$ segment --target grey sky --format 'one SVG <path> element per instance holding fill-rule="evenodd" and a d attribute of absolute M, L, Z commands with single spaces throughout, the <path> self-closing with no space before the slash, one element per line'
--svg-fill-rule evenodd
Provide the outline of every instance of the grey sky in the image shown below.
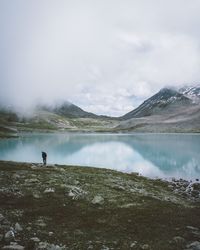
<path fill-rule="evenodd" d="M 0 102 L 26 108 L 38 102 L 53 103 L 57 101 L 68 100 L 80 106 L 86 110 L 100 114 L 121 115 L 131 110 L 148 97 L 166 85 L 175 86 L 200 83 L 200 0 L 194 0 L 96 0 L 86 1 L 70 0 L 0 0 Z"/>

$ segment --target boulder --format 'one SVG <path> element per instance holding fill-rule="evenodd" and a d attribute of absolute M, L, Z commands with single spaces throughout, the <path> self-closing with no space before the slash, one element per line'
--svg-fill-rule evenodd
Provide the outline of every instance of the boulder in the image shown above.
<path fill-rule="evenodd" d="M 37 248 L 35 249 L 40 250 L 61 250 L 65 249 L 65 246 L 61 247 L 58 245 L 50 244 L 46 242 L 40 242 Z"/>
<path fill-rule="evenodd" d="M 141 245 L 141 249 L 145 250 L 150 249 L 150 246 L 147 244 L 143 244 L 145 245 Z"/>
<path fill-rule="evenodd" d="M 68 186 L 70 189 L 68 193 L 68 196 L 72 198 L 74 200 L 76 200 L 84 198 L 86 195 L 88 193 L 79 187 L 75 186 Z"/>
<path fill-rule="evenodd" d="M 14 230 L 12 227 L 7 233 L 6 231 L 5 237 L 4 235 L 5 240 L 9 242 L 10 241 L 14 240 L 15 238 Z"/>
<path fill-rule="evenodd" d="M 104 203 L 104 198 L 102 196 L 98 195 L 94 197 L 92 201 L 92 204 L 96 205 L 100 205 Z"/>
<path fill-rule="evenodd" d="M 198 231 L 199 229 L 199 228 L 191 226 L 186 226 L 187 229 L 194 231 Z"/>
<path fill-rule="evenodd" d="M 46 188 L 44 191 L 44 193 L 54 193 L 55 191 L 55 189 L 53 188 Z"/>
<path fill-rule="evenodd" d="M 183 237 L 179 236 L 175 236 L 173 239 L 173 240 L 177 245 L 181 245 L 185 243 L 185 239 Z"/>
<path fill-rule="evenodd" d="M 136 248 L 137 244 L 137 241 L 135 241 L 130 244 L 130 248 Z"/>
<path fill-rule="evenodd" d="M 37 237 L 34 237 L 30 238 L 30 240 L 36 243 L 39 243 L 40 241 L 41 240 Z"/>
<path fill-rule="evenodd" d="M 192 250 L 200 250 L 200 242 L 198 241 L 194 241 L 196 242 L 192 242 L 192 243 L 187 245 L 187 249 Z"/>
<path fill-rule="evenodd" d="M 20 232 L 24 230 L 23 229 L 19 223 L 17 222 L 15 225 L 15 230 L 16 232 Z"/>

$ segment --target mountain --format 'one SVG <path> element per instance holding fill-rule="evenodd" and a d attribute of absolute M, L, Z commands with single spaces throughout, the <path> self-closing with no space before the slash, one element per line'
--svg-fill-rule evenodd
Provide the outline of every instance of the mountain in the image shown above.
<path fill-rule="evenodd" d="M 165 88 L 163 88 L 157 93 L 145 101 L 137 108 L 121 117 L 120 116 L 121 120 L 127 120 L 133 118 L 137 118 L 149 116 L 154 115 L 163 115 L 169 113 L 173 113 L 180 108 L 182 109 L 183 107 L 192 105 L 193 101 L 189 98 L 183 94 L 173 89 Z"/>
<path fill-rule="evenodd" d="M 194 87 L 184 87 L 178 90 L 168 88 L 164 88 L 154 95 L 145 101 L 137 108 L 121 117 L 117 118 L 102 116 L 87 112 L 72 103 L 66 102 L 56 106 L 37 106 L 34 112 L 26 115 L 19 115 L 10 108 L 0 108 L 0 137 L 6 134 L 10 134 L 10 130 L 15 131 L 32 131 L 36 130 L 47 131 L 55 130 L 74 131 L 82 131 L 93 132 L 97 131 L 106 132 L 132 131 L 145 132 L 200 132 L 200 86 Z"/>
<path fill-rule="evenodd" d="M 95 118 L 95 119 L 99 117 L 98 115 L 88 112 L 85 111 L 79 107 L 69 102 L 65 102 L 60 105 L 58 105 L 54 107 L 42 106 L 38 108 L 41 110 L 45 110 L 53 113 L 59 115 L 69 118 Z"/>
<path fill-rule="evenodd" d="M 87 112 L 75 105 L 68 102 L 55 106 L 38 105 L 31 113 L 22 114 L 14 112 L 12 108 L 0 107 L 0 137 L 6 136 L 10 136 L 10 128 L 13 131 L 32 131 L 36 130 L 43 131 L 61 130 L 72 131 L 106 131 L 116 126 L 118 123 L 117 119 L 105 116 L 99 116 L 89 112 Z"/>
<path fill-rule="evenodd" d="M 137 108 L 121 117 L 120 116 L 121 121 L 119 125 L 116 126 L 115 131 L 119 131 L 150 132 L 200 132 L 200 86 L 192 86 L 190 87 L 182 87 L 181 89 L 177 90 L 166 88 L 162 89 L 157 93 L 145 101 Z"/>
<path fill-rule="evenodd" d="M 121 121 L 115 128 L 115 132 L 152 132 L 156 133 L 159 132 L 163 133 L 178 132 L 184 132 L 188 133 L 193 132 L 200 132 L 200 105 L 189 105 L 188 107 L 184 106 L 185 107 L 179 109 L 174 112 L 148 116 L 138 118 L 134 118 L 126 120 Z"/>

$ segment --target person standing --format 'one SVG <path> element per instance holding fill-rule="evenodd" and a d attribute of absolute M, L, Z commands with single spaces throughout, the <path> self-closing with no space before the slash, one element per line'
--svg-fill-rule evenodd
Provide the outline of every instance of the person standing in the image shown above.
<path fill-rule="evenodd" d="M 44 165 L 46 165 L 47 155 L 47 153 L 46 152 L 42 152 L 43 164 Z"/>

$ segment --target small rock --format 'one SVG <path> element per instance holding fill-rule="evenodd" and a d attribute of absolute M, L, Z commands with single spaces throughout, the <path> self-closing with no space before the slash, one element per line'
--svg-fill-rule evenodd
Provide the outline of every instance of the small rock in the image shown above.
<path fill-rule="evenodd" d="M 38 169 L 39 167 L 43 167 L 43 164 L 40 164 L 36 165 L 32 164 L 31 167 L 31 169 Z"/>
<path fill-rule="evenodd" d="M 149 245 L 147 244 L 145 244 L 141 246 L 141 249 L 145 250 L 150 249 Z"/>
<path fill-rule="evenodd" d="M 137 241 L 133 241 L 135 242 L 131 243 L 130 248 L 135 248 L 137 244 Z"/>
<path fill-rule="evenodd" d="M 38 199 L 42 197 L 37 193 L 33 193 L 33 197 L 36 199 Z"/>
<path fill-rule="evenodd" d="M 194 231 L 197 231 L 200 230 L 196 227 L 190 226 L 186 226 L 187 229 Z"/>
<path fill-rule="evenodd" d="M 15 236 L 13 228 L 11 228 L 5 235 L 5 240 L 7 241 L 11 241 L 15 239 Z"/>
<path fill-rule="evenodd" d="M 46 227 L 46 223 L 44 221 L 40 220 L 38 221 L 37 221 L 36 225 L 40 227 Z"/>
<path fill-rule="evenodd" d="M 92 201 L 92 204 L 97 205 L 99 204 L 100 205 L 104 203 L 104 198 L 102 196 L 98 195 L 94 197 Z"/>
<path fill-rule="evenodd" d="M 39 180 L 35 178 L 30 178 L 32 179 L 28 179 L 24 182 L 27 183 L 35 183 L 39 182 Z"/>
<path fill-rule="evenodd" d="M 46 188 L 44 191 L 44 193 L 54 193 L 55 191 L 55 189 L 53 188 Z"/>
<path fill-rule="evenodd" d="M 184 238 L 179 236 L 175 236 L 173 239 L 174 242 L 179 245 L 184 244 L 185 240 Z"/>
<path fill-rule="evenodd" d="M 36 243 L 39 243 L 40 241 L 41 240 L 37 237 L 34 237 L 30 238 L 30 240 Z"/>
<path fill-rule="evenodd" d="M 46 242 L 40 242 L 37 248 L 38 249 L 46 250 L 48 246 L 48 243 Z"/>
<path fill-rule="evenodd" d="M 87 250 L 94 249 L 93 245 L 89 245 L 87 248 Z"/>
<path fill-rule="evenodd" d="M 19 223 L 16 223 L 15 226 L 15 230 L 16 232 L 20 232 L 24 230 L 23 229 Z"/>
<path fill-rule="evenodd" d="M 6 246 L 5 246 L 1 249 L 15 250 L 24 250 L 25 248 L 26 247 L 16 244 L 18 243 L 12 242 L 10 245 Z"/>
<path fill-rule="evenodd" d="M 49 232 L 48 235 L 51 236 L 55 233 L 52 232 Z"/>
<path fill-rule="evenodd" d="M 60 250 L 65 249 L 65 247 L 61 247 L 58 245 L 51 244 L 48 246 L 48 250 Z"/>
<path fill-rule="evenodd" d="M 109 250 L 109 247 L 105 246 L 104 244 L 101 249 L 102 250 Z"/>
<path fill-rule="evenodd" d="M 20 177 L 20 175 L 19 175 L 15 173 L 15 174 L 12 175 L 12 178 L 17 179 L 21 178 Z"/>
<path fill-rule="evenodd" d="M 119 191 L 125 191 L 126 190 L 125 187 L 124 187 L 120 185 L 113 185 L 112 188 Z"/>
<path fill-rule="evenodd" d="M 78 236 L 83 235 L 85 234 L 81 231 L 81 230 L 77 229 L 78 230 L 75 230 L 74 234 L 76 235 L 80 235 Z"/>
<path fill-rule="evenodd" d="M 60 250 L 65 249 L 65 246 L 61 247 L 58 245 L 50 244 L 46 242 L 40 242 L 37 248 L 39 250 L 39 249 L 42 250 Z"/>
<path fill-rule="evenodd" d="M 85 197 L 87 193 L 87 192 L 83 190 L 79 187 L 75 186 L 68 186 L 70 187 L 70 191 L 68 192 L 68 196 L 75 200 L 77 200 Z"/>
<path fill-rule="evenodd" d="M 129 204 L 124 204 L 119 207 L 121 208 L 129 208 L 135 206 L 137 204 L 131 203 L 127 203 Z"/>
<path fill-rule="evenodd" d="M 187 245 L 187 249 L 192 250 L 200 250 L 200 242 L 198 241 L 194 241 L 196 242 L 192 242 L 192 243 Z"/>

